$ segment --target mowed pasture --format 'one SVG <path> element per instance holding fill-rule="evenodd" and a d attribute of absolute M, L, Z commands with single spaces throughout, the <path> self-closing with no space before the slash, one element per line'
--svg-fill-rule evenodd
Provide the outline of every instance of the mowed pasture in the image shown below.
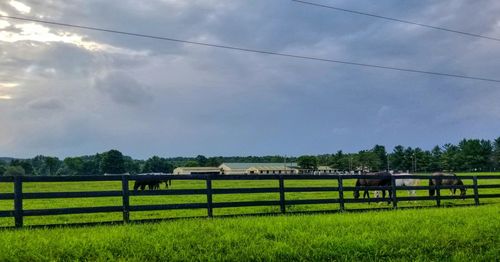
<path fill-rule="evenodd" d="M 25 229 L 0 231 L 0 261 L 183 261 L 402 261 L 497 261 L 500 256 L 500 204 L 491 204 L 482 206 L 379 211 L 355 213 L 317 214 L 278 216 L 244 217 L 210 219 L 204 218 L 174 220 L 156 223 L 104 226 Z"/>
<path fill-rule="evenodd" d="M 29 182 L 23 183 L 23 193 L 46 192 L 72 192 L 121 190 L 121 182 Z M 43 199 L 23 199 L 23 210 L 60 208 L 114 206 L 122 206 L 122 197 L 100 197 L 98 198 Z M 122 220 L 122 212 L 106 213 L 42 216 L 25 217 L 24 225 L 39 225 L 96 222 L 117 221 Z M 130 205 L 172 204 L 195 203 L 206 203 L 207 199 L 204 195 L 163 196 L 130 196 Z M 190 210 L 148 211 L 130 213 L 130 220 L 161 219 L 191 217 L 203 217 L 207 216 L 206 208 Z M 251 188 L 278 187 L 278 180 L 214 180 L 212 184 L 213 188 Z M 268 200 L 279 201 L 279 193 L 254 193 L 250 194 L 235 194 L 213 195 L 213 203 L 222 202 L 255 201 Z M 264 206 L 259 207 L 217 208 L 212 213 L 216 216 L 264 213 L 280 213 L 280 206 Z M 338 198 L 338 192 L 286 192 L 285 200 L 324 199 Z M 285 187 L 338 187 L 337 180 L 285 180 Z M 339 210 L 339 204 L 307 204 L 287 206 L 287 212 L 330 211 Z M 206 183 L 202 180 L 173 180 L 171 189 L 205 189 Z M 389 208 L 392 207 L 385 202 L 381 203 L 345 203 L 346 210 Z M 416 202 L 400 201 L 398 207 L 415 207 L 436 206 L 436 201 L 420 201 Z M 474 204 L 474 199 L 464 200 L 442 200 L 441 205 L 446 206 L 470 205 Z M 492 184 L 500 184 L 500 177 L 500 173 L 475 173 L 479 175 L 498 175 L 499 179 L 489 180 L 479 180 L 479 185 Z M 0 211 L 8 211 L 13 209 L 13 200 L 0 200 Z M 0 193 L 13 193 L 13 183 L 0 183 Z M 13 226 L 14 218 L 0 218 L 0 226 Z M 500 193 L 500 189 L 479 189 L 479 194 Z M 500 203 L 500 199 L 480 199 L 481 204 Z M 344 180 L 344 186 L 354 186 L 355 179 Z M 428 190 L 417 190 L 417 196 L 428 196 Z M 398 189 L 398 196 L 407 196 L 407 191 Z M 352 192 L 344 192 L 344 198 L 353 198 Z M 442 189 L 442 196 L 449 195 L 449 190 Z M 465 185 L 472 185 L 472 180 L 464 180 Z M 422 180 L 420 185 L 427 186 L 428 180 Z M 474 173 L 462 173 L 458 175 L 474 175 Z M 468 189 L 468 195 L 473 195 L 472 189 Z M 133 181 L 128 187 L 133 188 Z"/>

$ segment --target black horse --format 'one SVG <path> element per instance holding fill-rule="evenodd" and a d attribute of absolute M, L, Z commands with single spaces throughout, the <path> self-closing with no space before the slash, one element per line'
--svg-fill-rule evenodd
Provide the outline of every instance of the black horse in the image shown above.
<path fill-rule="evenodd" d="M 359 188 L 363 187 L 364 191 L 363 198 L 370 197 L 369 191 L 370 187 L 379 186 L 390 186 L 391 184 L 391 174 L 388 172 L 378 172 L 374 173 L 368 173 L 365 175 L 374 175 L 382 177 L 380 178 L 361 178 L 357 179 L 355 186 L 356 186 L 354 192 L 354 198 L 357 199 L 360 197 Z M 392 191 L 388 189 L 389 197 L 388 201 L 389 205 L 391 203 Z M 385 199 L 385 194 L 386 196 L 385 190 L 382 190 L 382 199 Z"/>
<path fill-rule="evenodd" d="M 448 186 L 457 186 L 460 191 L 460 195 L 464 200 L 466 193 L 466 189 L 462 180 L 457 177 L 456 174 L 450 173 L 435 173 L 431 174 L 436 178 L 429 179 L 429 186 L 439 186 L 443 185 Z M 434 197 L 435 193 L 435 189 L 429 189 L 429 195 Z M 450 188 L 450 191 L 454 196 L 456 193 L 457 188 Z"/>
<path fill-rule="evenodd" d="M 164 180 L 152 177 L 146 177 L 135 180 L 134 187 L 134 191 L 136 191 L 140 188 L 143 192 L 147 186 L 149 190 L 158 190 L 160 189 L 160 185 L 161 183 L 165 183 L 166 188 L 171 185 L 171 180 L 169 179 Z"/>

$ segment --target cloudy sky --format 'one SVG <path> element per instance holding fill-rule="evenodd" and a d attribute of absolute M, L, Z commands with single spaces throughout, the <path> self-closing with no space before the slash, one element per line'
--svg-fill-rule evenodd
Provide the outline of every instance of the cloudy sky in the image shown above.
<path fill-rule="evenodd" d="M 500 135 L 500 84 L 494 83 L 390 71 L 225 50 L 32 23 L 0 18 L 0 156 L 31 157 L 38 154 L 65 156 L 91 154 L 115 148 L 138 159 L 157 154 L 161 156 L 303 154 L 331 153 L 337 150 L 356 151 L 381 144 L 391 149 L 398 144 L 427 148 L 449 142 L 456 143 L 463 137 L 492 139 Z M 151 1 L 117 0 L 1 0 L 0 15 L 25 17 L 197 41 L 325 58 L 500 79 L 500 42 L 465 36 L 314 7 L 285 0 L 159 0 Z M 495 0 L 391 1 L 314 0 L 320 3 L 496 37 L 500 37 L 500 2 Z"/>

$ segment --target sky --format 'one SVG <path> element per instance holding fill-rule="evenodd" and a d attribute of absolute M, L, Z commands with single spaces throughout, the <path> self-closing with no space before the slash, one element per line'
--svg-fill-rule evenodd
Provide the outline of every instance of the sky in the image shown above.
<path fill-rule="evenodd" d="M 295 155 L 333 153 L 339 150 L 354 152 L 381 144 L 391 150 L 397 144 L 427 149 L 466 138 L 494 139 L 500 135 L 500 84 L 495 83 L 391 71 L 196 46 L 0 18 L 0 156 L 31 157 L 40 154 L 62 157 L 91 154 L 116 149 L 136 158 L 146 158 L 153 155 L 171 156 Z M 286 0 L 156 0 L 146 1 L 124 0 L 1 0 L 0 15 L 24 17 L 232 46 L 332 59 L 498 79 L 500 64 L 500 42 L 466 36 L 310 6 Z M 495 0 L 388 1 L 311 0 L 319 3 L 500 38 L 500 2 Z"/>

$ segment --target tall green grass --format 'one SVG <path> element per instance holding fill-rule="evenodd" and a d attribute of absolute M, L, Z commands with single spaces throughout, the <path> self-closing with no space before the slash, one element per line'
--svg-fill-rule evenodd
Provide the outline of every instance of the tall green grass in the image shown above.
<path fill-rule="evenodd" d="M 410 261 L 497 261 L 500 256 L 500 204 L 477 207 L 444 208 L 333 214 L 276 216 L 272 217 L 251 217 L 179 220 L 154 224 L 88 227 L 76 228 L 36 229 L 6 230 L 0 231 L 0 261 L 93 261 L 116 260 L 143 261 L 329 261 L 333 260 L 350 261 L 375 261 L 379 260 Z"/>

